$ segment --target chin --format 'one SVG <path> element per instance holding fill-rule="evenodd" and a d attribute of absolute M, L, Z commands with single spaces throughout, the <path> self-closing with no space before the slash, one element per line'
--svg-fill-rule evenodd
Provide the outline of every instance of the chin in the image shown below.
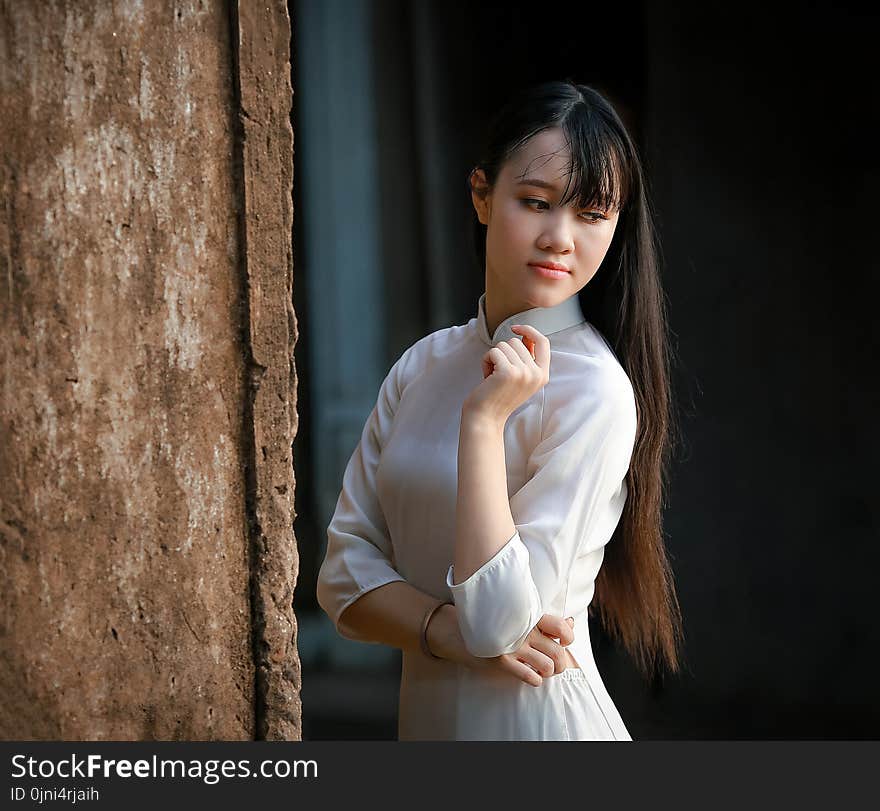
<path fill-rule="evenodd" d="M 550 285 L 541 285 L 540 283 L 528 291 L 527 297 L 530 302 L 533 302 L 532 306 L 545 308 L 554 306 L 559 304 L 575 293 L 569 286 L 557 285 L 554 289 L 550 289 Z"/>

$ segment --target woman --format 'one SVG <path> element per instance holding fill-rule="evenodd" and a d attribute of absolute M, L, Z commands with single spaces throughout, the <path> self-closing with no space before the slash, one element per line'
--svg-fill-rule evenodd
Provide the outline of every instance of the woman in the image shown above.
<path fill-rule="evenodd" d="M 496 117 L 484 158 L 467 178 L 476 216 L 476 247 L 487 286 L 469 323 L 435 331 L 407 349 L 389 372 L 346 471 L 318 581 L 318 602 L 346 638 L 397 646 L 403 651 L 399 720 L 399 740 L 632 740 L 597 671 L 589 639 L 588 608 L 594 599 L 603 626 L 628 649 L 647 676 L 662 662 L 676 671 L 681 619 L 662 538 L 660 509 L 670 437 L 668 347 L 651 218 L 640 162 L 630 137 L 610 104 L 596 90 L 569 82 L 551 82 L 527 89 Z"/>

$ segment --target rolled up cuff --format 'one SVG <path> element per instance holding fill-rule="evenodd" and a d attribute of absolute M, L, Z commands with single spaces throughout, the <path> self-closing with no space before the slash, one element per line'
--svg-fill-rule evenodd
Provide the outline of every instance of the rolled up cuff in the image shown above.
<path fill-rule="evenodd" d="M 446 583 L 451 592 L 457 611 L 460 628 L 465 645 L 473 656 L 492 657 L 516 651 L 521 646 L 540 617 L 535 615 L 540 609 L 540 599 L 530 573 L 528 551 L 517 530 L 504 546 L 491 558 L 461 583 L 454 584 L 454 565 L 447 570 Z"/>

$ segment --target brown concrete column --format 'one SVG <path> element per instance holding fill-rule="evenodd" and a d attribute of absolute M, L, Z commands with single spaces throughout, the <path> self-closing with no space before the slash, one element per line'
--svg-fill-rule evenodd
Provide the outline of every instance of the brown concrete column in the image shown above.
<path fill-rule="evenodd" d="M 222 2 L 20 3 L 0 0 L 0 582 L 0 737 L 7 739 L 235 739 L 300 737 L 299 672 L 291 599 L 296 576 L 291 448 L 296 427 L 295 320 L 291 303 L 291 167 L 289 23 L 284 2 L 245 4 L 253 18 Z"/>

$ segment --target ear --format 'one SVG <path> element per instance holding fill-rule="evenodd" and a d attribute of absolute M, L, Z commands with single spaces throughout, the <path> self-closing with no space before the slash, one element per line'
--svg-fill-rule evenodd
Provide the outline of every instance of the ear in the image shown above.
<path fill-rule="evenodd" d="M 485 173 L 482 169 L 477 168 L 472 171 L 469 177 L 471 188 L 472 201 L 480 223 L 484 225 L 488 225 L 489 214 L 491 209 L 491 192 L 486 178 Z"/>

